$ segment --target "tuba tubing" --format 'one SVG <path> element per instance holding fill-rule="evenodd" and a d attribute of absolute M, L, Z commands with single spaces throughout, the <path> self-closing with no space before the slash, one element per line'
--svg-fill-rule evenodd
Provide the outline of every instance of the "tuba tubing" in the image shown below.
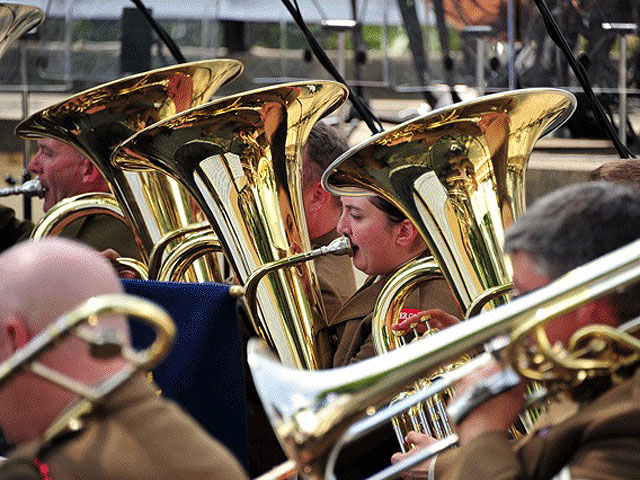
<path fill-rule="evenodd" d="M 43 198 L 46 190 L 42 186 L 38 177 L 34 178 L 25 182 L 21 185 L 10 187 L 0 189 L 0 197 L 15 195 L 23 195 L 26 197 L 34 197 Z"/>

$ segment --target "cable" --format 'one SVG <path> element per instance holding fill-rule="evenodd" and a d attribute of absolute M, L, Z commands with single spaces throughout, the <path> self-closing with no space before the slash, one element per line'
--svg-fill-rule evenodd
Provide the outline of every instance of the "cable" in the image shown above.
<path fill-rule="evenodd" d="M 150 12 L 144 5 L 141 0 L 131 0 L 140 11 L 153 29 L 167 47 L 178 64 L 179 63 L 186 63 L 186 58 L 185 58 L 177 45 L 166 31 L 153 18 Z"/>
<path fill-rule="evenodd" d="M 537 6 L 540 11 L 548 33 L 550 37 L 561 50 L 567 59 L 572 70 L 590 101 L 596 118 L 604 127 L 620 158 L 635 158 L 631 151 L 621 142 L 611 123 L 605 114 L 603 107 L 593 90 L 588 79 L 587 74 L 582 65 L 578 62 L 566 40 L 560 30 L 544 0 L 534 0 Z"/>
<path fill-rule="evenodd" d="M 334 79 L 346 86 L 349 92 L 349 99 L 356 110 L 358 112 L 373 134 L 380 133 L 383 129 L 380 122 L 368 107 L 350 87 L 329 58 L 324 50 L 307 27 L 298 5 L 297 0 L 293 0 L 294 5 L 288 0 L 281 0 L 306 38 L 309 45 L 312 51 L 321 64 Z"/>

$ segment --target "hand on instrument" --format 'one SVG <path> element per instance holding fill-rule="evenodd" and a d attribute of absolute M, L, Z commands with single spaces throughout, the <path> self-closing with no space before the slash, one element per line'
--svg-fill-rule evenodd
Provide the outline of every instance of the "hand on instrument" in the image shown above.
<path fill-rule="evenodd" d="M 395 464 L 403 461 L 417 452 L 432 445 L 438 441 L 433 437 L 414 431 L 410 431 L 406 437 L 406 441 L 413 444 L 414 446 L 408 453 L 396 452 L 391 458 L 391 463 Z M 432 459 L 428 459 L 423 462 L 409 470 L 408 470 L 401 474 L 402 478 L 406 480 L 415 480 L 428 478 L 429 469 Z"/>
<path fill-rule="evenodd" d="M 524 405 L 524 400 L 525 383 L 521 381 L 517 386 L 488 400 L 473 410 L 456 428 L 461 444 L 467 443 L 474 438 L 484 433 L 493 432 L 501 432 L 506 433 L 509 428 L 516 420 Z M 457 396 L 476 383 L 485 379 L 501 371 L 502 367 L 496 359 L 489 364 L 482 368 L 476 373 L 467 377 L 457 384 L 456 391 Z"/>
<path fill-rule="evenodd" d="M 415 330 L 417 334 L 423 334 L 429 329 L 436 329 L 440 330 L 460 322 L 460 320 L 454 316 L 440 309 L 429 309 L 415 314 L 409 315 L 406 319 L 402 320 L 397 323 L 392 325 L 392 330 L 399 332 L 406 332 L 410 330 Z"/>
<path fill-rule="evenodd" d="M 122 257 L 119 253 L 112 249 L 107 249 L 99 253 L 101 256 L 109 261 L 117 272 L 120 278 L 129 279 L 135 279 L 139 278 L 138 274 L 134 271 L 122 266 L 117 260 Z"/>

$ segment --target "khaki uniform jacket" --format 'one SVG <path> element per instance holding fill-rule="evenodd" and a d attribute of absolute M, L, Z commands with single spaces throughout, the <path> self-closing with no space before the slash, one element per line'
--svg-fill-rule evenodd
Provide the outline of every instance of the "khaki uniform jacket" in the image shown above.
<path fill-rule="evenodd" d="M 62 436 L 45 446 L 32 442 L 17 449 L 0 467 L 0 479 L 41 479 L 34 465 L 34 457 L 47 466 L 51 480 L 62 480 L 171 479 L 216 479 L 223 480 L 246 479 L 246 474 L 229 451 L 200 428 L 196 423 L 174 404 L 156 395 L 151 385 L 142 375 L 137 375 L 121 387 L 83 420 L 84 428 L 78 432 Z"/>
<path fill-rule="evenodd" d="M 436 461 L 435 479 L 535 479 L 570 478 L 560 476 L 568 471 L 572 479 L 604 480 L 640 478 L 640 368 L 632 378 L 602 395 L 592 402 L 581 407 L 577 414 L 552 427 L 539 428 L 527 437 L 525 442 L 514 448 L 502 433 L 490 433 L 481 435 L 448 457 L 442 469 Z"/>
<path fill-rule="evenodd" d="M 133 234 L 128 226 L 113 217 L 106 215 L 90 215 L 73 222 L 65 228 L 61 235 L 63 237 L 77 240 L 100 251 L 110 248 L 115 250 L 124 257 L 141 259 L 141 255 Z M 0 253 L 19 242 L 28 239 L 34 225 L 27 221 L 20 221 L 15 218 L 15 213 L 12 209 L 0 205 Z"/>
<path fill-rule="evenodd" d="M 332 319 L 345 302 L 348 299 L 355 293 L 356 289 L 355 277 L 353 269 L 353 265 L 349 256 L 345 255 L 338 256 L 334 255 L 324 255 L 313 260 L 317 275 L 327 320 Z M 311 241 L 313 249 L 327 245 L 340 235 L 335 229 L 326 234 Z"/>
<path fill-rule="evenodd" d="M 108 215 L 100 214 L 83 217 L 67 226 L 63 231 L 61 236 L 67 238 L 74 239 L 91 247 L 98 251 L 102 251 L 108 248 L 113 249 L 123 257 L 141 259 L 141 253 L 135 241 L 134 235 L 129 227 L 119 220 Z"/>
<path fill-rule="evenodd" d="M 383 287 L 395 272 L 379 277 L 369 277 L 358 291 L 347 301 L 330 322 L 328 326 L 319 332 L 320 341 L 330 344 L 334 353 L 332 357 L 324 356 L 323 361 L 324 368 L 344 366 L 348 364 L 366 359 L 375 355 L 371 328 L 373 307 Z M 463 317 L 459 306 L 449 288 L 444 280 L 435 279 L 423 283 L 407 300 L 405 307 L 423 310 L 430 308 L 438 308 L 458 317 Z"/>

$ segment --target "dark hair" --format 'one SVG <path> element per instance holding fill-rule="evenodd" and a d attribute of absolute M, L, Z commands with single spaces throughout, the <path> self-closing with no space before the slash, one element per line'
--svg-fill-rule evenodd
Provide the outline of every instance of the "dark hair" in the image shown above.
<path fill-rule="evenodd" d="M 640 159 L 624 159 L 608 162 L 603 164 L 597 168 L 590 172 L 588 176 L 589 180 L 604 180 L 636 187 L 640 189 Z"/>
<path fill-rule="evenodd" d="M 640 238 L 640 191 L 630 187 L 602 181 L 567 186 L 543 197 L 526 210 L 507 232 L 505 242 L 505 250 L 510 253 L 521 251 L 531 255 L 542 270 L 552 278 L 556 278 L 579 266 Z M 614 294 L 610 297 L 622 321 L 640 313 L 640 285 L 635 284 L 622 294 Z"/>
<path fill-rule="evenodd" d="M 323 173 L 333 161 L 345 152 L 349 148 L 345 139 L 337 130 L 323 122 L 318 122 L 311 129 L 305 148 L 306 156 L 309 161 L 305 162 L 303 169 L 304 182 L 307 183 L 320 180 Z"/>
<path fill-rule="evenodd" d="M 368 199 L 373 205 L 384 213 L 390 222 L 396 224 L 401 222 L 407 218 L 400 209 L 396 207 L 391 203 L 382 197 L 378 196 L 372 196 Z"/>

